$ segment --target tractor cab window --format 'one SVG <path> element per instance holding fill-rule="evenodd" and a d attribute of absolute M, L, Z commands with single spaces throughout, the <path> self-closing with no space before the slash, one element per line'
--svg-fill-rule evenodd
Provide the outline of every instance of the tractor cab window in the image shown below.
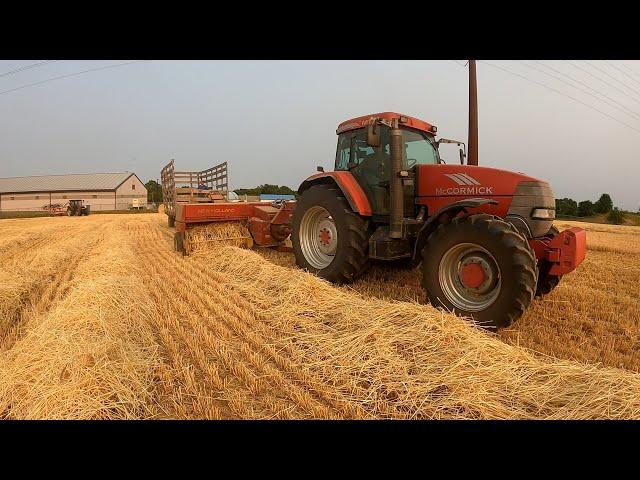
<path fill-rule="evenodd" d="M 368 146 L 366 140 L 366 129 L 361 129 L 339 135 L 335 167 L 336 170 L 349 170 L 359 166 L 364 163 L 378 166 L 384 170 L 390 154 L 388 127 L 381 127 L 381 147 L 375 148 Z M 431 165 L 440 163 L 437 150 L 425 134 L 413 130 L 403 129 L 403 139 L 404 143 L 403 156 L 403 169 L 410 169 L 416 165 Z"/>
<path fill-rule="evenodd" d="M 408 130 L 404 129 L 403 134 L 404 147 L 403 154 L 403 167 L 409 169 L 416 165 L 430 165 L 439 164 L 437 152 L 433 145 L 424 134 L 418 132 L 413 130 Z"/>
<path fill-rule="evenodd" d="M 360 165 L 366 160 L 370 160 L 376 155 L 376 151 L 380 148 L 375 149 L 367 144 L 366 139 L 366 131 L 362 129 L 355 131 L 346 133 L 339 136 L 337 156 L 336 157 L 336 170 L 348 170 Z"/>
<path fill-rule="evenodd" d="M 369 199 L 374 214 L 387 215 L 389 207 L 390 153 L 389 143 L 390 139 L 388 126 L 380 126 L 380 147 L 372 147 L 367 144 L 367 132 L 364 128 L 340 134 L 338 140 L 338 146 L 336 155 L 335 170 L 350 171 L 363 189 Z M 416 165 L 439 164 L 437 152 L 427 136 L 417 131 L 403 128 L 403 169 L 410 170 Z M 413 199 L 414 193 L 414 186 L 407 186 L 405 190 L 406 208 L 407 212 L 414 207 Z"/>

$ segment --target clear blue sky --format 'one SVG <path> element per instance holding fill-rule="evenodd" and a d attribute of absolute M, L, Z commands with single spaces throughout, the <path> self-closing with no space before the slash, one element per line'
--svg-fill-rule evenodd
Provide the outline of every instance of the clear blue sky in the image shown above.
<path fill-rule="evenodd" d="M 10 75 L 1 74 L 37 62 L 31 61 L 0 61 L 0 177 L 84 172 L 135 171 L 143 181 L 159 178 L 162 166 L 173 157 L 178 169 L 201 169 L 223 161 L 229 161 L 231 188 L 250 187 L 262 183 L 285 184 L 295 188 L 307 176 L 315 172 L 316 165 L 332 168 L 336 143 L 335 128 L 343 119 L 390 109 L 418 117 L 437 125 L 441 136 L 467 141 L 467 72 L 462 61 L 234 61 L 151 61 L 93 72 L 3 94 L 5 90 L 57 76 L 121 62 L 115 61 L 62 61 Z M 611 78 L 582 62 L 578 63 L 612 84 L 608 85 L 566 62 L 543 62 L 547 65 L 580 80 L 623 105 L 631 114 L 620 111 L 531 68 L 533 62 L 489 61 L 497 65 L 575 97 L 631 125 L 637 132 L 573 100 L 485 63 L 478 63 L 480 164 L 524 172 L 549 181 L 557 197 L 596 200 L 601 192 L 609 192 L 617 205 L 636 211 L 640 205 L 640 189 L 635 183 L 640 173 L 637 151 L 640 144 L 640 62 L 591 62 L 616 78 Z M 457 161 L 457 152 L 453 147 L 443 153 L 450 163 Z M 629 73 L 627 78 L 614 65 Z"/>

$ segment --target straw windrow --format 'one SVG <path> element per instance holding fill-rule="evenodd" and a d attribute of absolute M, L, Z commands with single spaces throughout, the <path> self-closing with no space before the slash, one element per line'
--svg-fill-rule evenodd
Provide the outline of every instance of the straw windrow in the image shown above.
<path fill-rule="evenodd" d="M 579 352 L 591 352 L 592 363 L 563 360 L 538 354 L 477 329 L 453 315 L 413 301 L 394 301 L 384 290 L 406 285 L 406 299 L 423 297 L 412 290 L 414 272 L 381 274 L 372 272 L 369 284 L 337 287 L 296 268 L 276 265 L 259 253 L 214 242 L 194 256 L 183 257 L 172 251 L 174 230 L 166 228 L 166 215 L 109 216 L 99 215 L 81 218 L 38 219 L 20 224 L 8 221 L 6 230 L 0 231 L 1 264 L 0 309 L 6 327 L 0 334 L 0 418 L 250 418 L 559 418 L 563 419 L 640 418 L 640 375 L 620 368 L 605 368 L 595 364 L 600 357 L 615 365 L 621 360 L 633 362 L 633 353 L 623 356 L 610 347 L 611 336 L 590 336 L 595 347 L 582 343 Z M 550 331 L 535 334 L 537 339 L 560 337 L 570 344 L 571 325 L 581 329 L 587 320 L 570 313 L 589 311 L 618 329 L 633 316 L 639 300 L 635 291 L 624 294 L 611 278 L 622 278 L 627 285 L 637 284 L 638 268 L 632 264 L 614 266 L 610 257 L 621 255 L 613 252 L 591 252 L 580 278 L 567 279 L 550 300 L 538 301 L 530 310 L 540 318 L 522 318 L 515 328 L 532 322 Z M 621 292 L 615 305 L 592 301 L 599 291 L 604 297 L 612 289 Z M 606 317 L 617 308 L 629 308 L 630 315 Z M 566 348 L 547 342 L 549 354 Z M 588 298 L 571 304 L 562 298 Z M 596 286 L 576 288 L 576 282 Z"/>

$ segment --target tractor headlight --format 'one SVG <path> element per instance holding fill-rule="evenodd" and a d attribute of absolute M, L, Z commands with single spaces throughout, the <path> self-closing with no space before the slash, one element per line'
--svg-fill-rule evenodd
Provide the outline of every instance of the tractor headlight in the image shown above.
<path fill-rule="evenodd" d="M 555 211 L 554 209 L 542 208 L 534 208 L 531 215 L 533 219 L 545 220 L 554 219 L 555 219 Z"/>

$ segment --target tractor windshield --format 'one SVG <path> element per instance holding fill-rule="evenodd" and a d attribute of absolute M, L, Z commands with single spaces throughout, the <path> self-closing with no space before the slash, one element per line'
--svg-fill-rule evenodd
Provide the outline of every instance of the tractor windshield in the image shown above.
<path fill-rule="evenodd" d="M 335 165 L 335 170 L 349 170 L 360 165 L 364 162 L 376 168 L 388 169 L 388 164 L 390 152 L 389 147 L 389 136 L 388 127 L 384 126 L 381 129 L 381 146 L 375 148 L 366 144 L 366 130 L 362 129 L 341 134 L 338 139 L 338 146 Z M 427 165 L 440 163 L 437 151 L 427 135 L 415 130 L 403 129 L 404 150 L 403 159 L 403 169 L 409 169 L 416 165 Z"/>
<path fill-rule="evenodd" d="M 426 135 L 414 130 L 408 130 L 403 130 L 404 149 L 403 162 L 405 168 L 410 168 L 416 165 L 429 165 L 439 163 L 437 151 L 429 140 Z M 388 153 L 388 144 L 386 147 Z"/>
<path fill-rule="evenodd" d="M 350 171 L 366 193 L 371 204 L 373 213 L 381 215 L 388 215 L 389 209 L 389 183 L 391 175 L 390 154 L 390 133 L 388 126 L 380 126 L 380 147 L 373 147 L 367 144 L 367 129 L 360 129 L 339 134 L 335 166 L 335 170 Z M 413 129 L 403 129 L 403 170 L 408 170 L 410 176 L 414 176 L 413 166 L 440 163 L 438 153 L 429 137 L 425 134 Z M 414 208 L 414 186 L 406 185 L 405 190 L 406 212 Z"/>

